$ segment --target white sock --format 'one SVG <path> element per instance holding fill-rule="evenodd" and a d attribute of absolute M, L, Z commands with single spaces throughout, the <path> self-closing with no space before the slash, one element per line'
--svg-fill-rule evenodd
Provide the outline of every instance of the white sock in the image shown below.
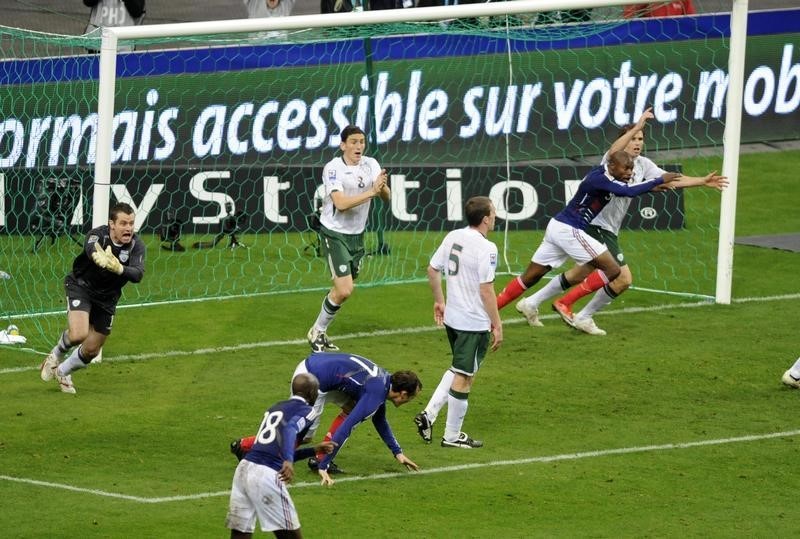
<path fill-rule="evenodd" d="M 800 379 L 800 357 L 799 357 L 790 369 L 790 374 L 793 378 L 798 379 Z"/>
<path fill-rule="evenodd" d="M 453 371 L 448 369 L 443 375 L 440 382 L 431 397 L 424 410 L 431 424 L 435 422 L 441 409 L 448 401 L 449 392 L 455 375 Z"/>
<path fill-rule="evenodd" d="M 68 340 L 68 330 L 62 331 L 62 333 L 56 346 L 51 350 L 51 354 L 60 362 L 64 359 L 64 355 L 68 352 L 72 345 Z"/>
<path fill-rule="evenodd" d="M 57 373 L 60 376 L 66 376 L 75 371 L 87 367 L 79 357 L 80 346 L 71 353 L 69 357 L 58 366 Z"/>
<path fill-rule="evenodd" d="M 575 316 L 575 318 L 589 318 L 612 302 L 614 298 L 610 297 L 605 291 L 604 288 L 599 288 L 592 298 Z"/>
<path fill-rule="evenodd" d="M 561 285 L 561 275 L 558 275 L 545 284 L 545 285 L 530 296 L 523 300 L 526 306 L 538 308 L 542 303 L 556 296 L 561 294 L 564 290 Z"/>
<path fill-rule="evenodd" d="M 446 423 L 444 433 L 444 439 L 451 442 L 457 440 L 461 430 L 468 406 L 468 399 L 459 399 L 448 394 L 448 410 Z"/>
<path fill-rule="evenodd" d="M 336 304 L 331 301 L 328 295 L 326 295 L 322 303 L 320 312 L 314 324 L 316 328 L 325 333 L 332 322 L 336 314 L 341 307 L 342 306 Z"/>

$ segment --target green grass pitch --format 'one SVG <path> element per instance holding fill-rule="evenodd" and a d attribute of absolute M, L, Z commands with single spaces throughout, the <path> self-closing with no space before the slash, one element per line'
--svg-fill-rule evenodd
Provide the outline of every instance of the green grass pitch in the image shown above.
<path fill-rule="evenodd" d="M 796 323 L 800 320 L 799 253 L 737 246 L 734 261 L 734 302 L 727 306 L 633 289 L 595 319 L 610 335 L 598 338 L 576 333 L 548 312 L 544 328 L 530 329 L 512 307 L 504 310 L 505 344 L 489 357 L 476 380 L 464 429 L 486 443 L 481 450 L 459 451 L 422 443 L 411 420 L 427 400 L 449 362 L 445 335 L 432 325 L 431 297 L 425 282 L 358 288 L 330 330 L 341 349 L 370 357 L 388 369 L 416 369 L 426 386 L 417 402 L 387 411 L 389 419 L 407 455 L 423 467 L 421 473 L 409 473 L 396 463 L 368 422 L 357 428 L 336 462 L 348 472 L 331 488 L 322 488 L 302 462 L 292 492 L 305 537 L 345 538 L 450 537 L 788 537 L 796 534 L 795 505 L 800 483 L 793 470 L 800 457 L 800 393 L 781 386 L 780 376 L 799 354 Z M 230 440 L 254 432 L 265 407 L 286 396 L 292 370 L 307 352 L 304 336 L 319 307 L 321 291 L 121 309 L 102 362 L 74 375 L 78 395 L 62 395 L 54 384 L 41 382 L 36 368 L 42 356 L 0 347 L 0 533 L 5 537 L 222 537 L 235 458 L 227 452 Z M 800 152 L 742 155 L 737 210 L 737 236 L 800 232 L 797 176 Z M 323 427 L 335 415 L 327 409 Z M 497 290 L 510 278 L 499 276 Z"/>

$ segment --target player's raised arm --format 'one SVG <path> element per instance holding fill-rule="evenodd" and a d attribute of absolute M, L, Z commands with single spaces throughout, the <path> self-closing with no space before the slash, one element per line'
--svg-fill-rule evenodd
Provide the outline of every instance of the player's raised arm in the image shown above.
<path fill-rule="evenodd" d="M 608 152 L 609 156 L 618 151 L 623 151 L 635 136 L 646 127 L 647 121 L 654 118 L 654 114 L 652 112 L 652 106 L 644 111 L 634 126 L 624 132 L 611 146 Z"/>

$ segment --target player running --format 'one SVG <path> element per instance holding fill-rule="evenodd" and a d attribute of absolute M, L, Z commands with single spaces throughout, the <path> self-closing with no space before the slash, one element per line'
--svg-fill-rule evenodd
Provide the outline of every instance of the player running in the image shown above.
<path fill-rule="evenodd" d="M 307 333 L 307 339 L 313 352 L 334 351 L 340 349 L 328 339 L 327 330 L 344 303 L 352 294 L 365 252 L 364 243 L 364 234 L 373 197 L 378 197 L 387 202 L 391 201 L 391 192 L 388 184 L 387 173 L 374 158 L 365 156 L 366 138 L 364 131 L 355 125 L 349 125 L 342 130 L 340 147 L 343 153 L 326 164 L 323 170 L 325 194 L 320 216 L 320 246 L 333 280 L 333 286 L 324 298 L 317 318 Z"/>
<path fill-rule="evenodd" d="M 145 245 L 134 232 L 134 209 L 126 203 L 119 203 L 110 208 L 108 225 L 104 225 L 91 230 L 86 237 L 83 250 L 74 260 L 72 272 L 67 275 L 64 282 L 67 300 L 68 328 L 62 332 L 58 342 L 40 366 L 40 375 L 44 382 L 56 378 L 63 393 L 76 394 L 71 375 L 74 371 L 84 368 L 97 356 L 111 332 L 116 307 L 121 295 L 121 289 L 129 282 L 140 283 L 144 274 Z M 76 345 L 80 345 L 65 359 L 65 355 Z"/>
<path fill-rule="evenodd" d="M 636 185 L 628 185 L 633 173 L 633 159 L 625 151 L 617 151 L 610 155 L 608 163 L 594 168 L 586 175 L 579 185 L 576 193 L 563 210 L 550 219 L 542 242 L 534 254 L 524 273 L 514 278 L 497 297 L 498 308 L 502 308 L 535 284 L 554 267 L 560 266 L 569 258 L 579 264 L 587 264 L 601 271 L 592 273 L 584 283 L 589 291 L 597 291 L 620 274 L 620 266 L 609 251 L 607 246 L 587 233 L 586 228 L 605 206 L 616 196 L 634 197 L 660 186 L 670 184 L 681 176 L 677 173 L 665 173 L 660 178 L 651 179 Z M 572 312 L 555 303 L 554 308 L 568 325 L 573 326 Z"/>

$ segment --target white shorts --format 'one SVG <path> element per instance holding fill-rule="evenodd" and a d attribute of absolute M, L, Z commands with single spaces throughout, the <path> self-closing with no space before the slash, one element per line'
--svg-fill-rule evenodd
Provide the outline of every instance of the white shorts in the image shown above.
<path fill-rule="evenodd" d="M 566 262 L 569 257 L 579 264 L 584 264 L 596 258 L 609 249 L 605 245 L 594 238 L 584 231 L 561 222 L 554 219 L 550 219 L 542 242 L 533 255 L 531 260 L 539 265 L 557 268 Z"/>
<path fill-rule="evenodd" d="M 257 517 L 262 531 L 271 532 L 278 530 L 295 530 L 301 528 L 298 515 L 285 483 L 279 479 L 278 472 L 267 466 L 256 464 L 243 459 L 237 466 L 233 481 L 226 523 L 226 528 L 252 534 L 255 529 L 255 522 Z"/>
<path fill-rule="evenodd" d="M 334 404 L 341 408 L 345 407 L 354 400 L 348 395 L 337 390 L 332 390 L 327 392 L 319 391 L 317 399 L 313 407 L 315 418 L 306 435 L 306 439 L 311 440 L 314 436 L 319 427 L 323 410 L 326 403 L 329 402 Z M 302 373 L 308 373 L 304 359 L 297 366 L 293 374 L 292 379 Z"/>

